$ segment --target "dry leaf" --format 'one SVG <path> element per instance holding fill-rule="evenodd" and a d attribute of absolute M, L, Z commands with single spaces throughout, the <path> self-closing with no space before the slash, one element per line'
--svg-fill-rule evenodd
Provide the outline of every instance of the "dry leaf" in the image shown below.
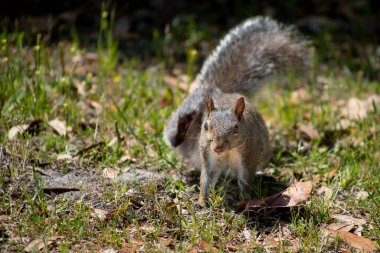
<path fill-rule="evenodd" d="M 132 163 L 136 163 L 136 159 L 135 159 L 128 153 L 124 155 L 118 160 L 118 164 L 119 166 L 123 164 L 128 161 Z"/>
<path fill-rule="evenodd" d="M 332 189 L 329 188 L 323 185 L 317 190 L 317 194 L 322 195 L 323 193 L 324 197 L 324 200 L 327 201 L 332 197 L 333 193 Z"/>
<path fill-rule="evenodd" d="M 192 248 L 188 250 L 188 253 L 198 253 L 199 251 L 197 246 L 193 246 Z"/>
<path fill-rule="evenodd" d="M 56 159 L 59 160 L 71 160 L 73 157 L 69 154 L 58 154 Z"/>
<path fill-rule="evenodd" d="M 18 134 L 20 133 L 21 135 L 29 126 L 29 124 L 25 124 L 21 125 L 14 126 L 9 130 L 8 134 L 8 138 L 9 140 L 14 139 L 17 135 Z"/>
<path fill-rule="evenodd" d="M 160 244 L 164 246 L 165 247 L 169 247 L 167 246 L 171 245 L 173 240 L 170 238 L 165 238 L 161 237 L 160 239 L 159 237 Z"/>
<path fill-rule="evenodd" d="M 65 122 L 60 120 L 57 118 L 48 122 L 49 126 L 51 126 L 58 134 L 62 136 L 62 135 L 66 135 L 68 131 L 68 129 Z"/>
<path fill-rule="evenodd" d="M 316 128 L 311 124 L 309 123 L 307 124 L 302 124 L 299 129 L 301 136 L 301 137 L 307 141 L 315 140 L 321 137 L 320 136 L 320 135 Z"/>
<path fill-rule="evenodd" d="M 106 178 L 110 179 L 114 179 L 118 176 L 119 172 L 118 170 L 111 168 L 105 168 L 103 171 L 103 177 Z"/>
<path fill-rule="evenodd" d="M 290 100 L 290 102 L 294 104 L 299 104 L 306 100 L 310 98 L 310 97 L 307 90 L 303 88 L 299 88 L 299 89 L 293 91 Z"/>
<path fill-rule="evenodd" d="M 366 191 L 359 191 L 358 193 L 357 191 L 356 198 L 359 199 L 367 199 L 369 195 L 370 194 Z"/>
<path fill-rule="evenodd" d="M 365 225 L 366 223 L 367 222 L 363 219 L 355 218 L 351 216 L 338 214 L 334 214 L 330 216 L 339 221 L 350 224 L 359 225 Z"/>
<path fill-rule="evenodd" d="M 211 252 L 216 253 L 214 252 L 218 252 L 218 249 L 207 242 L 202 240 L 199 245 L 200 247 L 203 251 L 210 252 L 211 249 Z"/>
<path fill-rule="evenodd" d="M 364 100 L 361 100 L 355 97 L 351 98 L 344 102 L 340 102 L 341 106 L 341 114 L 346 117 L 350 119 L 361 119 L 365 118 L 370 111 L 373 110 L 373 104 L 378 105 L 380 104 L 380 96 L 378 95 L 373 95 L 368 97 Z"/>
<path fill-rule="evenodd" d="M 338 236 L 345 242 L 352 247 L 361 250 L 372 251 L 376 250 L 376 246 L 375 242 L 369 239 L 355 235 L 355 234 L 345 231 L 341 231 L 329 230 L 331 236 L 331 234 L 333 234 Z"/>
<path fill-rule="evenodd" d="M 43 248 L 47 245 L 51 244 L 51 242 L 47 241 L 45 245 L 45 242 L 43 240 L 36 238 L 38 239 L 35 239 L 28 243 L 28 244 L 24 249 L 24 251 L 29 252 L 31 252 L 33 250 L 39 250 Z"/>
<path fill-rule="evenodd" d="M 336 174 L 338 169 L 337 168 L 333 168 L 335 169 L 330 170 L 327 175 L 328 179 L 332 179 Z"/>
<path fill-rule="evenodd" d="M 93 214 L 92 212 L 92 216 L 97 218 L 98 219 L 102 222 L 106 219 L 108 212 L 104 210 L 95 208 Z"/>
<path fill-rule="evenodd" d="M 111 141 L 109 141 L 107 146 L 110 147 L 111 147 L 117 143 L 118 142 L 118 138 L 116 136 L 112 138 Z"/>
<path fill-rule="evenodd" d="M 352 230 L 355 226 L 354 224 L 340 223 L 332 223 L 327 226 L 327 229 L 332 230 L 338 231 L 339 230 L 348 232 Z"/>
<path fill-rule="evenodd" d="M 363 226 L 360 225 L 358 226 L 357 227 L 353 232 L 355 234 L 359 236 L 362 236 Z"/>
<path fill-rule="evenodd" d="M 268 209 L 274 209 L 280 207 L 292 207 L 299 206 L 305 203 L 309 197 L 312 189 L 312 181 L 307 181 L 305 182 L 298 182 L 292 185 L 283 191 L 263 199 L 253 200 L 238 203 L 237 207 L 240 209 L 244 209 L 243 213 L 248 213 L 252 212 L 257 213 L 263 210 Z"/>
<path fill-rule="evenodd" d="M 336 123 L 335 128 L 337 130 L 346 130 L 350 128 L 351 126 L 352 128 L 352 122 L 348 119 L 342 118 L 344 119 L 341 119 Z"/>
<path fill-rule="evenodd" d="M 28 244 L 24 249 L 25 252 L 30 252 L 34 250 L 40 250 L 47 246 L 48 245 L 52 244 L 55 241 L 59 239 L 63 239 L 65 237 L 63 236 L 54 236 L 56 237 L 52 237 L 45 239 L 47 240 L 38 239 L 38 238 L 33 240 L 30 242 Z"/>
<path fill-rule="evenodd" d="M 17 237 L 3 238 L 3 239 L 8 241 L 9 243 L 20 244 L 25 244 L 30 241 L 30 237 L 25 237 L 15 236 Z"/>
<path fill-rule="evenodd" d="M 299 251 L 301 247 L 301 243 L 298 238 L 294 238 L 292 241 L 291 239 L 292 243 L 290 247 L 290 252 L 299 252 Z"/>
<path fill-rule="evenodd" d="M 25 132 L 34 133 L 38 132 L 38 130 L 42 122 L 42 120 L 38 119 L 36 120 L 34 120 L 28 124 L 25 124 L 14 126 L 9 130 L 8 135 L 8 139 L 10 140 L 14 139 L 17 135 L 17 134 L 21 134 Z"/>
<path fill-rule="evenodd" d="M 268 238 L 265 243 L 265 245 L 271 248 L 277 248 L 279 245 L 279 241 L 278 243 L 275 239 L 271 238 Z"/>
<path fill-rule="evenodd" d="M 87 100 L 88 104 L 95 109 L 98 114 L 102 112 L 103 108 L 103 106 L 98 102 L 94 100 L 88 99 Z"/>
<path fill-rule="evenodd" d="M 74 78 L 73 80 L 73 84 L 76 89 L 77 89 L 78 93 L 82 96 L 86 96 L 86 83 L 85 81 L 81 81 L 77 79 Z"/>
<path fill-rule="evenodd" d="M 106 249 L 100 252 L 105 253 L 117 253 L 117 251 L 116 250 L 112 248 L 107 248 L 109 249 Z"/>
<path fill-rule="evenodd" d="M 248 243 L 251 242 L 251 234 L 250 229 L 249 231 L 246 227 L 243 231 L 243 235 L 247 243 L 248 241 Z"/>
<path fill-rule="evenodd" d="M 227 248 L 229 252 L 236 252 L 240 249 L 238 247 L 231 244 L 227 244 L 226 247 Z"/>

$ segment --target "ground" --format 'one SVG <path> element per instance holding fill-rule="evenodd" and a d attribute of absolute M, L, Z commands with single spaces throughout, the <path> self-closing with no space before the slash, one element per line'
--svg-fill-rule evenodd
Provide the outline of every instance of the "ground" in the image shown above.
<path fill-rule="evenodd" d="M 42 35 L 29 40 L 22 32 L 4 32 L 0 34 L 0 168 L 0 250 L 6 252 L 33 251 L 37 250 L 67 252 L 72 251 L 137 252 L 141 251 L 174 252 L 223 251 L 292 252 L 345 252 L 378 247 L 380 240 L 380 113 L 380 81 L 368 78 L 362 70 L 350 71 L 349 66 L 318 60 L 318 48 L 312 48 L 313 62 L 309 72 L 302 74 L 289 74 L 272 80 L 251 99 L 263 116 L 270 131 L 273 156 L 266 169 L 258 175 L 253 186 L 255 198 L 259 199 L 279 192 L 295 182 L 312 180 L 313 190 L 306 203 L 300 208 L 281 208 L 272 212 L 244 215 L 235 205 L 240 201 L 236 191 L 236 181 L 228 178 L 213 190 L 209 207 L 201 208 L 197 206 L 199 172 L 183 161 L 161 140 L 164 122 L 185 97 L 190 83 L 205 56 L 215 43 L 199 49 L 205 37 L 192 26 L 192 38 L 185 43 L 175 41 L 170 33 L 156 39 L 152 49 L 156 56 L 154 61 L 143 61 L 139 58 L 123 57 L 105 24 L 100 33 L 97 48 L 82 46 L 78 38 L 49 44 Z M 176 62 L 177 42 L 184 48 L 182 64 Z M 379 64 L 375 54 L 369 61 Z M 104 23 L 109 16 L 103 15 Z"/>

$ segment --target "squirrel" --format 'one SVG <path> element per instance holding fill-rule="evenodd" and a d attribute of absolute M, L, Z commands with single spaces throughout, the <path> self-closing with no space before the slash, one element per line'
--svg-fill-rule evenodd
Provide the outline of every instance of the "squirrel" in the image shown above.
<path fill-rule="evenodd" d="M 281 24 L 271 18 L 259 16 L 245 21 L 229 31 L 216 48 L 206 60 L 195 80 L 195 88 L 169 118 L 165 123 L 164 136 L 166 143 L 176 150 L 183 158 L 189 160 L 191 164 L 201 170 L 199 204 L 204 207 L 208 200 L 211 187 L 215 186 L 221 174 L 236 174 L 241 194 L 246 197 L 250 192 L 250 187 L 256 171 L 263 168 L 271 158 L 271 151 L 268 131 L 262 116 L 246 100 L 245 96 L 251 95 L 263 84 L 262 79 L 273 74 L 278 71 L 282 71 L 307 68 L 309 60 L 308 49 L 309 42 L 296 32 L 293 27 Z"/>

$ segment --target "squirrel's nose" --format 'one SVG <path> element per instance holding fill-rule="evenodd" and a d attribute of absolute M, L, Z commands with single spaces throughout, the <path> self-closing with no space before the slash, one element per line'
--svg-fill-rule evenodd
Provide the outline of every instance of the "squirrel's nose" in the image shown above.
<path fill-rule="evenodd" d="M 219 154 L 223 152 L 224 149 L 222 145 L 218 145 L 214 147 L 214 151 Z"/>

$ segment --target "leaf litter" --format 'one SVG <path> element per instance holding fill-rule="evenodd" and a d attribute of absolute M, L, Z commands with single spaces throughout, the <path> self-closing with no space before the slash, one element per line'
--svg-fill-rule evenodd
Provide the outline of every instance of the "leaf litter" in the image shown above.
<path fill-rule="evenodd" d="M 15 138 L 18 134 L 28 133 L 31 134 L 36 134 L 39 132 L 42 121 L 41 119 L 36 119 L 27 124 L 23 124 L 14 126 L 8 131 L 8 139 L 11 140 Z"/>
<path fill-rule="evenodd" d="M 327 232 L 329 236 L 337 236 L 350 246 L 357 249 L 367 251 L 375 251 L 376 249 L 376 243 L 373 241 L 367 238 L 359 236 L 349 232 L 342 230 L 335 230 L 327 229 Z"/>
<path fill-rule="evenodd" d="M 72 129 L 67 127 L 65 122 L 60 120 L 57 117 L 56 119 L 49 121 L 48 124 L 51 127 L 60 135 L 63 136 L 67 134 L 67 133 Z"/>
<path fill-rule="evenodd" d="M 41 250 L 47 246 L 57 241 L 58 240 L 66 238 L 63 236 L 56 236 L 54 237 L 50 237 L 46 239 L 43 240 L 39 238 L 37 238 L 28 243 L 28 244 L 24 249 L 25 252 L 33 252 L 36 250 Z"/>
<path fill-rule="evenodd" d="M 262 199 L 251 200 L 238 203 L 237 208 L 241 210 L 242 208 L 244 214 L 248 214 L 253 213 L 258 214 L 264 211 L 269 210 L 269 212 L 281 207 L 298 207 L 306 203 L 311 193 L 313 185 L 311 181 L 304 182 L 299 182 L 295 183 L 286 189 L 278 193 Z"/>

